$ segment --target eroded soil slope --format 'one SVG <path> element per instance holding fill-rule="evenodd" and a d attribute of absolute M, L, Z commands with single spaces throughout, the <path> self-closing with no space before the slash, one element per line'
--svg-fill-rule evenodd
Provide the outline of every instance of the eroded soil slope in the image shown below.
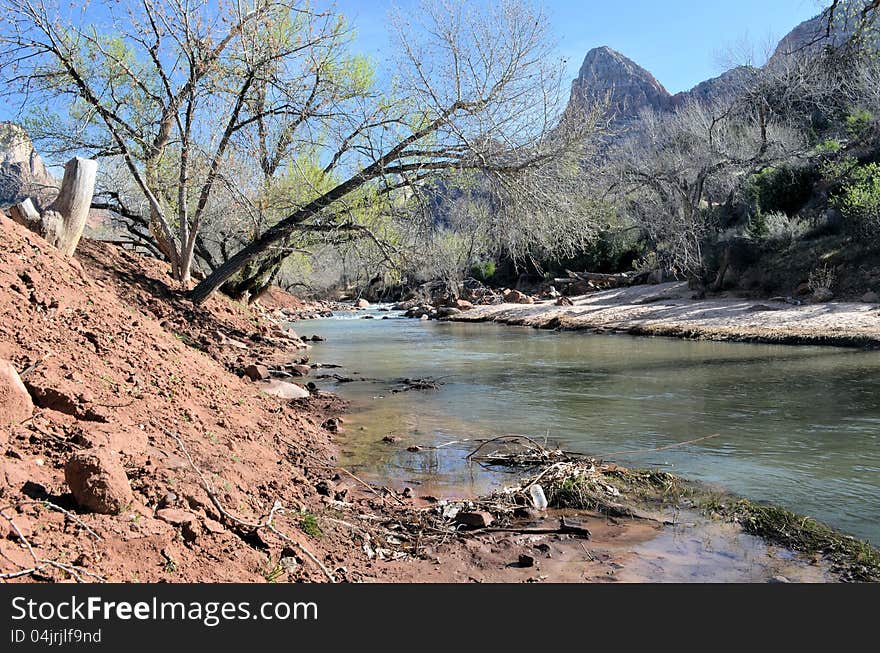
<path fill-rule="evenodd" d="M 115 581 L 194 581 L 327 580 L 321 565 L 337 579 L 359 580 L 368 562 L 347 534 L 337 533 L 329 522 L 319 532 L 307 526 L 323 504 L 315 486 L 333 476 L 331 436 L 321 425 L 340 402 L 322 394 L 296 402 L 269 397 L 239 372 L 250 363 L 297 362 L 308 356 L 307 346 L 250 310 L 220 297 L 197 309 L 168 290 L 171 281 L 163 264 L 96 242 L 83 242 L 74 260 L 64 258 L 40 238 L 0 216 L 0 359 L 10 360 L 37 404 L 32 418 L 3 426 L 0 435 L 0 505 L 6 518 L 0 519 L 0 574 L 40 566 L 40 572 L 21 575 L 22 579 L 102 578 Z M 79 508 L 65 483 L 64 464 L 72 454 L 97 447 L 122 463 L 134 497 L 120 514 L 99 514 Z M 278 501 L 284 510 L 273 515 L 272 527 L 254 531 L 234 521 L 261 522 Z M 60 563 L 37 565 L 13 530 L 19 529 L 39 560 Z M 69 513 L 46 508 L 45 500 Z M 312 561 L 300 545 L 315 555 Z"/>

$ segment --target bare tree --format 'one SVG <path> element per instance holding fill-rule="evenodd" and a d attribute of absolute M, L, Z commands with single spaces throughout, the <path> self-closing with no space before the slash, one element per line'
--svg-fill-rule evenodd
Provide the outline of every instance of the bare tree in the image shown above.
<path fill-rule="evenodd" d="M 596 123 L 588 117 L 563 132 L 554 131 L 562 112 L 560 88 L 562 61 L 554 60 L 548 40 L 548 23 L 543 12 L 510 0 L 484 7 L 462 2 L 426 3 L 415 23 L 396 17 L 399 57 L 394 78 L 379 102 L 364 100 L 359 112 L 347 112 L 348 129 L 331 134 L 315 146 L 321 147 L 330 169 L 340 175 L 338 183 L 296 208 L 217 268 L 193 291 L 192 298 L 199 303 L 247 265 L 287 240 L 304 223 L 333 224 L 346 213 L 345 202 L 369 192 L 395 194 L 446 171 L 477 170 L 496 179 L 510 179 L 586 143 Z"/>
<path fill-rule="evenodd" d="M 331 14 L 314 12 L 305 3 L 292 0 L 257 0 L 249 11 L 238 2 L 213 3 L 206 0 L 142 0 L 136 3 L 96 2 L 79 9 L 65 9 L 49 0 L 14 1 L 1 3 L 0 70 L 10 92 L 24 93 L 27 102 L 60 107 L 60 113 L 46 113 L 31 122 L 37 138 L 51 141 L 56 151 L 88 152 L 95 157 L 120 157 L 149 207 L 149 229 L 159 248 L 170 262 L 175 279 L 188 283 L 197 240 L 209 202 L 237 134 L 267 116 L 289 117 L 303 114 L 296 74 L 288 75 L 305 52 L 311 57 L 328 43 L 339 40 L 343 28 Z M 277 82 L 281 79 L 291 83 L 289 92 Z M 254 104 L 253 97 L 263 95 L 265 102 Z"/>
<path fill-rule="evenodd" d="M 802 138 L 783 121 L 774 119 L 765 106 L 748 104 L 737 106 L 738 97 L 732 104 L 722 101 L 689 104 L 670 115 L 647 114 L 643 117 L 638 134 L 626 141 L 615 154 L 619 179 L 616 189 L 625 195 L 631 218 L 648 234 L 669 267 L 702 285 L 706 282 L 704 248 L 708 238 L 719 228 L 717 208 L 732 200 L 733 191 L 744 178 L 772 162 L 790 157 L 794 150 L 803 147 Z"/>

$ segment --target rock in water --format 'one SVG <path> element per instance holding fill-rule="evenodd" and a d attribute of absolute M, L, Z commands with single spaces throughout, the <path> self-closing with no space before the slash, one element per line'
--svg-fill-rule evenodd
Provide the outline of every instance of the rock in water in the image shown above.
<path fill-rule="evenodd" d="M 0 359 L 0 427 L 17 425 L 32 416 L 34 407 L 31 397 L 15 369 L 10 362 Z"/>
<path fill-rule="evenodd" d="M 98 447 L 74 453 L 68 460 L 64 468 L 65 479 L 78 504 L 82 507 L 101 514 L 118 514 L 133 502 L 134 498 L 127 476 L 116 454 L 106 448 Z"/>

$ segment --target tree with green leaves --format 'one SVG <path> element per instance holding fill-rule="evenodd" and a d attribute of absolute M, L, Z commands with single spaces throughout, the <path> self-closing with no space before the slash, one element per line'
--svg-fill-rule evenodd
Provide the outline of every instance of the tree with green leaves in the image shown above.
<path fill-rule="evenodd" d="M 146 223 L 159 251 L 169 260 L 176 280 L 189 282 L 197 241 L 218 185 L 242 183 L 227 173 L 229 162 L 257 140 L 255 156 L 266 180 L 299 144 L 298 128 L 308 123 L 313 129 L 363 89 L 363 64 L 342 55 L 351 34 L 342 19 L 331 12 L 320 12 L 297 0 L 256 0 L 248 9 L 240 2 L 209 2 L 205 0 L 146 0 L 124 4 L 108 1 L 67 8 L 47 0 L 2 3 L 0 23 L 0 69 L 8 93 L 23 94 L 27 107 L 42 107 L 28 112 L 25 123 L 35 138 L 55 152 L 84 152 L 96 158 L 122 160 L 131 185 L 143 195 L 149 217 L 125 209 L 119 189 L 109 189 L 113 203 L 105 206 Z"/>
<path fill-rule="evenodd" d="M 28 105 L 54 108 L 32 113 L 27 126 L 54 152 L 78 152 L 123 163 L 123 187 L 105 188 L 103 205 L 148 232 L 180 282 L 187 282 L 196 256 L 209 272 L 191 295 L 197 303 L 225 284 L 253 293 L 270 280 L 288 253 L 301 249 L 303 240 L 363 238 L 380 250 L 388 246 L 394 220 L 406 220 L 423 188 L 441 175 L 473 173 L 492 186 L 498 199 L 494 228 L 520 247 L 539 224 L 546 239 L 551 220 L 572 215 L 568 195 L 577 169 L 577 162 L 593 144 L 597 113 L 587 110 L 562 122 L 564 62 L 554 55 L 545 13 L 519 0 L 484 3 L 427 1 L 415 18 L 398 15 L 392 20 L 397 45 L 393 73 L 377 81 L 368 62 L 350 53 L 350 30 L 339 16 L 297 0 L 255 0 L 247 7 L 231 0 L 219 4 L 205 0 L 145 0 L 128 4 L 99 0 L 82 8 L 64 8 L 52 0 L 0 1 L 0 72 L 9 93 L 23 93 Z M 581 237 L 566 225 L 558 241 Z"/>
<path fill-rule="evenodd" d="M 322 150 L 319 157 L 339 176 L 331 187 L 298 206 L 212 272 L 194 289 L 192 298 L 199 303 L 242 269 L 282 245 L 301 228 L 337 229 L 362 196 L 388 197 L 389 206 L 397 206 L 393 198 L 410 195 L 415 188 L 449 171 L 476 171 L 501 188 L 587 144 L 597 121 L 589 114 L 560 127 L 562 62 L 553 58 L 546 17 L 541 11 L 512 0 L 487 5 L 461 2 L 426 3 L 415 22 L 398 15 L 395 20 L 399 59 L 395 64 L 396 73 L 382 93 L 364 100 L 358 110 L 349 112 L 335 126 L 347 128 L 327 131 L 314 143 Z"/>

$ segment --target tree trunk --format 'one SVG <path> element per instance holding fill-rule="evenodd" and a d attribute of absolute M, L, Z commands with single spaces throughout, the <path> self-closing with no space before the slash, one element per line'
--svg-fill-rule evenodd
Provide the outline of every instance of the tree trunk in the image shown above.
<path fill-rule="evenodd" d="M 11 215 L 13 219 L 43 237 L 64 255 L 72 256 L 81 238 L 88 217 L 94 191 L 98 164 L 93 160 L 75 157 L 65 165 L 65 171 L 59 195 L 40 216 L 29 198 L 12 208 Z"/>
<path fill-rule="evenodd" d="M 234 298 L 241 300 L 247 298 L 248 303 L 253 303 L 262 295 L 275 280 L 287 255 L 287 253 L 263 258 L 252 264 L 247 265 L 242 272 L 242 278 L 235 281 L 230 281 L 222 286 L 222 290 Z"/>

